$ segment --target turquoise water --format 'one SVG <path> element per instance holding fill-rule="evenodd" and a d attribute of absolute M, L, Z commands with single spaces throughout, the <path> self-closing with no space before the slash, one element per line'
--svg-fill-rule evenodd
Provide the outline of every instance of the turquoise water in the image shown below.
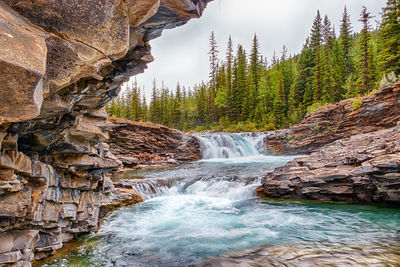
<path fill-rule="evenodd" d="M 390 249 L 382 251 L 384 257 L 393 258 L 393 248 L 400 247 L 400 236 L 396 233 L 400 228 L 400 210 L 371 206 L 289 201 L 261 200 L 255 196 L 255 189 L 260 183 L 260 176 L 293 158 L 268 156 L 261 154 L 241 157 L 209 159 L 187 165 L 166 169 L 129 172 L 114 179 L 133 178 L 138 183 L 134 186 L 146 199 L 143 203 L 116 211 L 106 218 L 100 231 L 88 237 L 78 251 L 54 262 L 50 266 L 180 266 L 200 261 L 210 256 L 217 255 L 230 251 L 260 246 L 303 245 L 321 247 L 321 246 L 350 247 L 357 250 L 385 246 Z"/>

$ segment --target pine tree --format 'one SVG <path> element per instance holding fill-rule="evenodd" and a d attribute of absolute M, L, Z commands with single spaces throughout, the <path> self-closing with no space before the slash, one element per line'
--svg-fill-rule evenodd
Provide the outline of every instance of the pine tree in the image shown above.
<path fill-rule="evenodd" d="M 245 97 L 246 97 L 245 93 L 247 88 L 247 67 L 246 52 L 241 45 L 239 45 L 235 62 L 234 71 L 234 82 L 232 92 L 233 105 L 232 108 L 232 120 L 237 122 L 241 120 L 242 111 L 244 106 Z"/>
<path fill-rule="evenodd" d="M 311 35 L 311 49 L 315 52 L 318 48 L 318 47 L 322 45 L 322 19 L 320 13 L 320 11 L 318 10 L 312 26 Z"/>
<path fill-rule="evenodd" d="M 218 46 L 214 32 L 213 30 L 210 36 L 210 48 L 209 52 L 210 70 L 210 87 L 215 94 L 216 91 L 216 77 L 218 69 L 218 55 L 219 51 L 218 50 Z"/>
<path fill-rule="evenodd" d="M 278 81 L 276 94 L 273 105 L 273 112 L 275 120 L 275 125 L 278 127 L 284 126 L 283 125 L 285 118 L 285 108 L 286 108 L 285 104 L 286 100 L 284 88 L 283 74 L 280 70 L 278 77 Z"/>
<path fill-rule="evenodd" d="M 313 84 L 312 88 L 313 96 L 314 103 L 320 102 L 322 97 L 323 85 L 323 60 L 322 49 L 321 47 L 316 50 L 315 55 L 315 65 L 313 73 Z"/>
<path fill-rule="evenodd" d="M 335 40 L 334 30 L 333 30 L 331 22 L 328 17 L 329 16 L 325 15 L 322 28 L 322 42 L 324 45 L 329 44 L 331 45 L 332 40 Z"/>
<path fill-rule="evenodd" d="M 370 25 L 369 20 L 372 18 L 370 13 L 368 12 L 366 7 L 364 6 L 361 13 L 361 18 L 360 20 L 363 24 L 363 28 L 361 32 L 360 37 L 359 43 L 361 48 L 360 69 L 360 73 L 361 93 L 369 93 L 373 88 L 373 76 L 371 56 L 371 49 L 370 42 L 371 38 L 370 31 Z"/>
<path fill-rule="evenodd" d="M 226 84 L 227 104 L 227 108 L 229 108 L 233 106 L 232 102 L 232 98 L 233 76 L 233 69 L 232 71 L 234 58 L 233 51 L 233 44 L 231 36 L 229 36 L 229 37 L 226 54 Z"/>
<path fill-rule="evenodd" d="M 383 9 L 383 18 L 379 35 L 379 43 L 380 47 L 379 58 L 379 68 L 381 72 L 387 74 L 393 72 L 398 75 L 400 75 L 400 0 L 387 0 L 386 6 Z"/>
<path fill-rule="evenodd" d="M 352 27 L 349 14 L 348 15 L 347 7 L 345 7 L 344 10 L 340 31 L 341 50 L 342 50 L 344 60 L 347 73 L 347 78 L 353 71 L 353 63 L 351 55 L 351 49 L 353 45 L 353 40 L 351 36 L 352 34 Z"/>

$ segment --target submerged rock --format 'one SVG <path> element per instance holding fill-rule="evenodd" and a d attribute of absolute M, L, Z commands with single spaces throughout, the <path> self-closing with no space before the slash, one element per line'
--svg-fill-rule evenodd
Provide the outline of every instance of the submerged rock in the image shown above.
<path fill-rule="evenodd" d="M 393 128 L 365 134 L 356 135 L 350 138 L 339 140 L 318 150 L 307 157 L 298 158 L 266 175 L 262 181 L 262 186 L 258 190 L 259 194 L 266 197 L 297 198 L 337 201 L 373 203 L 388 203 L 400 205 L 400 125 Z"/>
<path fill-rule="evenodd" d="M 313 243 L 309 244 L 297 244 L 282 246 L 265 246 L 236 251 L 229 252 L 219 256 L 215 256 L 198 263 L 188 265 L 187 267 L 255 267 L 289 266 L 292 267 L 302 266 L 306 267 L 323 266 L 330 266 L 334 267 L 347 266 L 397 266 L 400 260 L 400 256 L 398 252 L 398 245 L 394 244 L 390 247 L 386 245 L 377 243 L 373 245 L 358 244 L 346 245 L 348 244 L 329 245 L 325 245 L 321 243 Z"/>

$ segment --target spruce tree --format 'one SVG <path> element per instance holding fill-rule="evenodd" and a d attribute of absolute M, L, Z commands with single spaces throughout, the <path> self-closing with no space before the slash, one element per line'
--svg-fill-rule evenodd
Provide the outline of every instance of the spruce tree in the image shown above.
<path fill-rule="evenodd" d="M 322 19 L 320 13 L 320 11 L 318 10 L 312 26 L 311 35 L 311 49 L 315 52 L 318 48 L 318 47 L 322 45 Z"/>
<path fill-rule="evenodd" d="M 278 127 L 282 127 L 285 119 L 285 113 L 286 105 L 285 107 L 286 100 L 284 88 L 283 74 L 280 70 L 278 77 L 278 81 L 276 95 L 273 104 L 273 112 L 275 120 L 275 125 Z"/>
<path fill-rule="evenodd" d="M 229 36 L 229 37 L 226 54 L 226 85 L 227 103 L 228 107 L 226 108 L 229 108 L 233 106 L 232 102 L 232 98 L 233 76 L 233 65 L 234 61 L 233 48 L 233 44 L 231 36 Z"/>
<path fill-rule="evenodd" d="M 383 18 L 379 35 L 379 43 L 380 47 L 379 58 L 379 68 L 381 72 L 387 74 L 393 72 L 398 75 L 400 75 L 400 0 L 387 0 L 386 6 L 383 9 Z"/>
<path fill-rule="evenodd" d="M 327 15 L 325 15 L 322 28 L 322 40 L 323 44 L 331 44 L 331 40 L 335 40 L 334 31 L 332 27 L 332 24 Z"/>
<path fill-rule="evenodd" d="M 341 48 L 343 55 L 344 60 L 347 74 L 347 78 L 353 71 L 353 61 L 351 55 L 351 51 L 353 44 L 352 31 L 352 27 L 350 19 L 350 15 L 348 14 L 347 7 L 345 7 L 344 10 L 343 17 L 341 22 L 340 33 Z"/>
<path fill-rule="evenodd" d="M 364 6 L 362 10 L 360 20 L 363 24 L 363 28 L 361 32 L 360 37 L 359 43 L 361 48 L 360 63 L 360 75 L 361 93 L 369 93 L 373 88 L 374 81 L 373 80 L 373 74 L 371 56 L 371 49 L 370 42 L 371 38 L 370 29 L 370 25 L 369 20 L 372 18 L 370 13 L 368 12 L 366 7 Z"/>
<path fill-rule="evenodd" d="M 214 32 L 213 30 L 210 36 L 210 48 L 209 52 L 210 70 L 210 87 L 215 94 L 216 91 L 216 78 L 218 67 L 218 55 L 219 51 L 218 50 L 218 46 Z"/>
<path fill-rule="evenodd" d="M 315 65 L 313 73 L 313 84 L 312 88 L 313 96 L 314 103 L 320 102 L 322 97 L 323 85 L 323 56 L 322 52 L 323 50 L 321 47 L 316 50 L 315 55 Z"/>

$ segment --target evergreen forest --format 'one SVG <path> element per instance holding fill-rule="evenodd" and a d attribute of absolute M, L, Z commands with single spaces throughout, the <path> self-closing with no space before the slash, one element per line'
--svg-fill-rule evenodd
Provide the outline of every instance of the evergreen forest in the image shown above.
<path fill-rule="evenodd" d="M 234 47 L 232 37 L 228 40 L 227 51 L 219 52 L 214 31 L 210 36 L 209 48 L 210 74 L 208 80 L 189 88 L 185 88 L 178 83 L 176 88 L 168 88 L 154 79 L 151 98 L 146 100 L 145 95 L 135 81 L 131 82 L 121 96 L 115 99 L 106 107 L 109 115 L 113 117 L 152 122 L 187 131 L 204 131 L 208 130 L 229 131 L 256 131 L 280 129 L 299 122 L 308 114 L 320 108 L 340 100 L 368 95 L 379 89 L 384 80 L 400 76 L 400 0 L 388 0 L 380 18 L 373 17 L 364 6 L 356 23 L 363 23 L 361 32 L 354 33 L 350 16 L 345 7 L 338 31 L 334 29 L 328 16 L 322 16 L 318 10 L 314 19 L 310 35 L 305 41 L 301 52 L 296 55 L 289 55 L 285 45 L 279 54 L 268 59 L 261 55 L 257 34 L 254 35 L 250 52 L 241 45 Z M 372 27 L 378 19 L 380 25 Z"/>

